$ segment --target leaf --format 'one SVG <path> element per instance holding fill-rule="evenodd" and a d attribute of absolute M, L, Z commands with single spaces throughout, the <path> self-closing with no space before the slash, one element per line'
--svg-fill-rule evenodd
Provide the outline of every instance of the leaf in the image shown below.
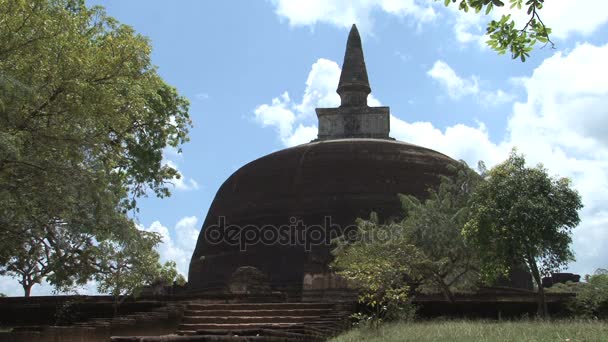
<path fill-rule="evenodd" d="M 485 14 L 487 15 L 491 14 L 490 13 L 493 9 L 493 3 L 489 3 L 486 8 Z"/>

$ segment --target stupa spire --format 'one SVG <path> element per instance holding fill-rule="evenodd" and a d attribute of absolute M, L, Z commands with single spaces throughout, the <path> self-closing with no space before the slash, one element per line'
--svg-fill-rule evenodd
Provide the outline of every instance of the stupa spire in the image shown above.
<path fill-rule="evenodd" d="M 341 107 L 360 106 L 367 106 L 367 97 L 371 90 L 369 83 L 362 47 L 360 35 L 355 24 L 353 24 L 348 37 L 344 59 L 337 92 L 341 98 Z"/>
<path fill-rule="evenodd" d="M 390 125 L 390 107 L 368 107 L 367 98 L 371 91 L 364 59 L 361 41 L 356 25 L 353 25 L 348 36 L 345 55 L 337 91 L 341 99 L 341 105 L 337 108 L 316 108 L 316 113 L 319 120 L 318 133 L 318 140 L 344 139 L 346 138 L 389 139 Z"/>

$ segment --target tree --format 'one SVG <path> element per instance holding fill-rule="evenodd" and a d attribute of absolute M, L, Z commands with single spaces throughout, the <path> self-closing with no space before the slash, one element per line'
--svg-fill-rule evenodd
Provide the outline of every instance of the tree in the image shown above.
<path fill-rule="evenodd" d="M 0 235 L 0 272 L 15 274 L 28 273 L 25 282 L 29 287 L 45 278 L 58 288 L 85 281 L 91 276 L 90 267 L 97 243 L 114 241 L 118 243 L 134 229 L 126 214 L 137 207 L 136 198 L 152 193 L 160 197 L 171 195 L 166 184 L 179 177 L 177 170 L 162 163 L 162 152 L 165 147 L 179 148 L 188 138 L 188 130 L 191 124 L 188 112 L 188 102 L 160 78 L 150 60 L 150 45 L 147 39 L 108 16 L 101 7 L 87 8 L 82 0 L 54 0 L 12 1 L 0 0 Z"/>
<path fill-rule="evenodd" d="M 412 196 L 400 195 L 406 216 L 400 221 L 381 224 L 373 213 L 369 220 L 358 219 L 357 224 L 358 229 L 356 236 L 344 236 L 336 240 L 336 247 L 333 252 L 335 258 L 332 266 L 338 274 L 351 281 L 360 291 L 359 300 L 372 308 L 372 317 L 376 322 L 392 310 L 406 302 L 412 285 L 420 292 L 442 293 L 448 301 L 453 301 L 453 292 L 458 291 L 469 291 L 477 285 L 479 266 L 479 261 L 475 249 L 468 245 L 462 236 L 462 230 L 468 219 L 468 205 L 474 189 L 483 180 L 463 162 L 450 166 L 451 176 L 442 177 L 438 189 L 430 189 L 428 199 L 422 201 Z"/>
<path fill-rule="evenodd" d="M 538 289 L 538 313 L 546 317 L 547 309 L 541 277 L 557 271 L 575 258 L 570 247 L 571 241 L 571 231 L 580 221 L 578 212 L 582 207 L 580 196 L 571 186 L 570 179 L 550 177 L 541 165 L 531 168 L 526 167 L 524 157 L 513 150 L 507 160 L 491 169 L 488 173 L 485 181 L 478 186 L 473 196 L 471 207 L 471 218 L 466 224 L 463 233 L 466 239 L 477 247 L 483 261 L 483 271 L 486 276 L 495 277 L 500 273 L 505 274 L 513 262 L 524 262 L 532 276 Z"/>
<path fill-rule="evenodd" d="M 429 189 L 429 199 L 421 201 L 414 197 L 401 195 L 402 203 L 406 214 L 404 220 L 397 225 L 396 229 L 401 230 L 401 234 L 404 238 L 403 242 L 414 245 L 421 256 L 411 266 L 420 283 L 419 291 L 434 292 L 440 291 L 448 301 L 453 302 L 453 292 L 458 291 L 469 291 L 477 285 L 479 266 L 479 261 L 476 251 L 463 240 L 462 230 L 468 219 L 468 207 L 471 195 L 476 187 L 482 180 L 480 176 L 463 162 L 449 166 L 453 176 L 443 176 L 438 189 Z"/>
<path fill-rule="evenodd" d="M 393 313 L 408 303 L 408 297 L 409 287 L 407 275 L 410 271 L 409 267 L 418 256 L 417 250 L 413 245 L 403 244 L 397 239 L 392 238 L 391 226 L 385 225 L 380 225 L 376 214 L 372 213 L 369 220 L 357 219 L 357 235 L 349 240 L 344 236 L 335 240 L 336 246 L 333 252 L 335 258 L 331 265 L 333 269 L 359 290 L 359 302 L 365 305 L 370 309 L 371 319 L 377 328 L 384 317 Z"/>
<path fill-rule="evenodd" d="M 577 312 L 583 316 L 588 317 L 602 319 L 608 318 L 608 270 L 600 268 L 595 271 L 595 274 L 586 276 L 586 283 L 582 285 L 580 290 L 577 294 L 575 301 Z"/>
<path fill-rule="evenodd" d="M 84 234 L 73 234 L 70 229 L 66 229 L 64 222 L 57 221 L 45 224 L 42 230 L 47 234 L 42 237 L 36 226 L 26 230 L 25 235 L 19 240 L 23 243 L 17 250 L 17 254 L 10 257 L 0 271 L 0 275 L 7 275 L 17 278 L 23 288 L 25 297 L 30 296 L 32 286 L 41 283 L 46 277 L 59 288 L 63 284 L 69 286 L 75 283 L 82 285 L 95 270 L 94 265 L 90 263 L 80 264 L 82 260 L 93 260 L 92 248 L 87 248 L 92 244 L 91 237 Z M 80 277 L 76 278 L 77 273 Z"/>
<path fill-rule="evenodd" d="M 524 0 L 509 0 L 510 8 L 520 10 L 525 5 L 527 14 L 529 18 L 523 28 L 516 28 L 515 23 L 510 14 L 503 15 L 499 21 L 493 20 L 487 25 L 487 34 L 490 38 L 487 43 L 489 46 L 500 54 L 504 54 L 509 51 L 513 59 L 520 58 L 523 63 L 538 42 L 555 46 L 550 39 L 551 28 L 546 27 L 538 12 L 543 8 L 544 0 L 526 0 L 524 5 Z M 443 0 L 445 5 L 448 6 L 452 3 L 458 3 L 458 9 L 467 12 L 473 8 L 477 13 L 484 11 L 486 15 L 490 13 L 497 7 L 503 7 L 506 2 L 499 0 Z"/>
<path fill-rule="evenodd" d="M 176 280 L 183 283 L 183 277 L 177 272 L 175 262 L 167 262 L 163 265 L 159 261 L 159 255 L 155 248 L 162 240 L 159 234 L 137 230 L 133 230 L 130 238 L 124 239 L 119 242 L 105 241 L 99 245 L 99 259 L 98 270 L 95 275 L 95 279 L 98 283 L 98 291 L 102 293 L 110 293 L 114 298 L 115 315 L 121 303 L 130 295 L 137 297 L 144 286 L 160 281 L 166 283 L 172 283 Z"/>

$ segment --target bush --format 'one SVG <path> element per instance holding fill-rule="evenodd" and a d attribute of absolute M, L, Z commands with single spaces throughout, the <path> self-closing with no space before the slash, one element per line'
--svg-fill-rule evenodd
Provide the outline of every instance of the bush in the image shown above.
<path fill-rule="evenodd" d="M 596 318 L 600 319 L 604 319 L 608 318 L 608 270 L 604 269 L 598 269 L 594 275 L 588 276 L 586 278 L 586 284 L 580 288 L 575 300 L 577 313 L 583 316 Z"/>
<path fill-rule="evenodd" d="M 67 326 L 72 325 L 82 319 L 79 308 L 79 304 L 83 301 L 80 296 L 73 296 L 73 297 L 58 305 L 56 309 L 54 317 L 56 326 Z"/>
<path fill-rule="evenodd" d="M 569 281 L 565 283 L 556 284 L 546 290 L 547 292 L 554 293 L 575 293 L 576 297 L 569 302 L 567 308 L 570 314 L 582 318 L 608 319 L 608 270 L 604 269 L 597 269 L 594 275 L 586 275 L 585 282 L 575 283 Z"/>
<path fill-rule="evenodd" d="M 368 305 L 359 308 L 358 312 L 355 313 L 350 316 L 353 327 L 364 328 L 377 328 L 379 323 L 390 322 L 408 322 L 413 321 L 416 317 L 416 306 L 408 302 L 397 305 L 389 304 L 381 306 L 380 312 L 375 311 L 376 307 Z"/>

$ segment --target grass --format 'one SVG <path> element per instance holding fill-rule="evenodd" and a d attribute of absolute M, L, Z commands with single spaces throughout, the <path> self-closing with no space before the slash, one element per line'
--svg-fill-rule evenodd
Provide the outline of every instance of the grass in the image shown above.
<path fill-rule="evenodd" d="M 501 322 L 491 321 L 474 321 L 457 320 L 453 321 L 420 321 L 386 324 L 380 327 L 379 332 L 373 329 L 363 328 L 352 329 L 329 341 L 331 342 L 364 341 L 458 341 L 482 341 L 486 342 L 495 341 L 549 341 L 553 342 L 560 341 L 576 342 L 581 341 L 608 341 L 608 322 L 596 321 L 582 321 L 569 320 L 547 321 L 505 321 Z"/>

